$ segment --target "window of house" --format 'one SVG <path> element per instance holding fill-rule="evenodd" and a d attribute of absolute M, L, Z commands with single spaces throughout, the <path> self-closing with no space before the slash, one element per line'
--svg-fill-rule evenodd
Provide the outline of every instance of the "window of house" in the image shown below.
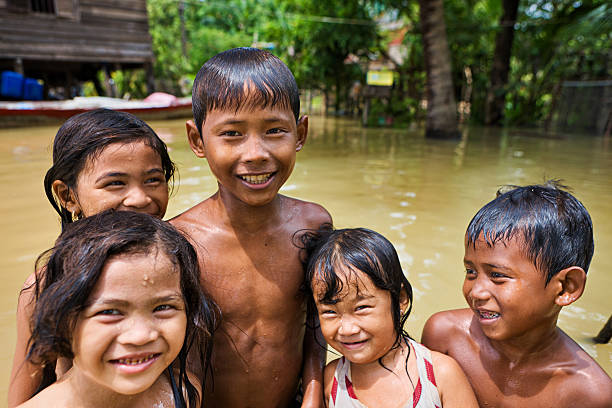
<path fill-rule="evenodd" d="M 51 14 L 55 14 L 55 4 L 54 0 L 30 0 L 31 6 L 31 11 L 34 12 Z"/>

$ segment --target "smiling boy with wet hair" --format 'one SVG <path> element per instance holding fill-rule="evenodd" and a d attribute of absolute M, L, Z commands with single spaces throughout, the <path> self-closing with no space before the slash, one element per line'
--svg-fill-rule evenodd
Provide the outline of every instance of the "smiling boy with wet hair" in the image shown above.
<path fill-rule="evenodd" d="M 433 350 L 445 353 L 456 359 L 470 380 L 481 407 L 612 407 L 612 380 L 586 352 L 556 325 L 561 308 L 575 302 L 584 292 L 586 276 L 593 253 L 593 231 L 591 219 L 583 205 L 557 182 L 551 181 L 546 184 L 511 188 L 480 209 L 471 221 L 466 231 L 464 264 L 466 269 L 463 293 L 470 308 L 437 313 L 427 321 L 423 330 L 422 343 Z"/>
<path fill-rule="evenodd" d="M 200 133 L 202 124 L 206 119 L 207 113 L 216 110 L 246 110 L 256 108 L 277 107 L 290 110 L 293 114 L 297 123 L 299 117 L 300 103 L 298 86 L 293 75 L 287 66 L 279 59 L 270 53 L 265 51 L 249 48 L 236 48 L 217 54 L 204 64 L 196 76 L 192 92 L 192 102 L 195 125 Z"/>
<path fill-rule="evenodd" d="M 298 247 L 292 242 L 296 231 L 316 228 L 332 219 L 321 206 L 280 195 L 278 191 L 289 177 L 295 164 L 296 152 L 302 148 L 307 136 L 308 120 L 306 116 L 299 118 L 299 95 L 295 79 L 285 64 L 269 52 L 251 48 L 238 48 L 219 53 L 205 63 L 196 77 L 193 92 L 194 121 L 187 121 L 187 133 L 191 148 L 198 157 L 206 159 L 218 182 L 217 193 L 170 221 L 191 239 L 197 249 L 202 270 L 201 282 L 222 310 L 221 325 L 214 338 L 213 357 L 213 380 L 204 392 L 204 407 L 295 407 L 300 378 L 304 394 L 302 406 L 323 407 L 322 378 L 326 350 L 318 344 L 313 328 L 317 326 L 314 310 L 308 311 L 303 291 L 304 275 Z"/>

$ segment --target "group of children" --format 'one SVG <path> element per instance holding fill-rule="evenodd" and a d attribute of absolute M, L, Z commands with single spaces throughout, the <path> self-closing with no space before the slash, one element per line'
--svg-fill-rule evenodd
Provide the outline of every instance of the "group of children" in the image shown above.
<path fill-rule="evenodd" d="M 9 406 L 116 407 L 478 407 L 612 407 L 612 380 L 582 349 L 556 326 L 559 311 L 582 295 L 593 250 L 592 221 L 582 204 L 558 185 L 517 187 L 503 193 L 480 210 L 469 224 L 465 240 L 465 279 L 463 291 L 470 308 L 434 314 L 425 325 L 420 345 L 403 328 L 412 308 L 412 291 L 392 244 L 378 233 L 364 228 L 334 230 L 329 213 L 321 206 L 277 194 L 294 167 L 296 155 L 307 139 L 308 117 L 299 117 L 299 95 L 295 79 L 285 64 L 267 51 L 243 48 L 222 52 L 205 63 L 195 79 L 193 91 L 194 120 L 186 122 L 187 136 L 194 154 L 206 159 L 219 184 L 215 194 L 167 223 L 163 221 L 175 168 L 164 144 L 147 124 L 129 114 L 101 109 L 72 117 L 58 130 L 53 146 L 53 165 L 44 180 L 46 194 L 61 218 L 62 232 L 52 249 L 41 256 L 19 297 L 17 316 L 17 343 L 9 388 Z M 324 366 L 327 344 L 343 356 Z"/>

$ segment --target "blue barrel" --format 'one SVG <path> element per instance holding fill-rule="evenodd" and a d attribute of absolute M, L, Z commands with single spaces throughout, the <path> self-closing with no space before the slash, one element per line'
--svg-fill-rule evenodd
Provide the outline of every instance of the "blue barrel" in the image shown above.
<path fill-rule="evenodd" d="M 5 97 L 16 98 L 21 99 L 23 92 L 23 88 L 24 76 L 16 72 L 10 71 L 3 71 L 1 75 L 0 91 L 0 95 Z"/>
<path fill-rule="evenodd" d="M 25 78 L 23 85 L 23 100 L 42 100 L 43 96 L 43 86 L 35 79 L 29 78 Z"/>

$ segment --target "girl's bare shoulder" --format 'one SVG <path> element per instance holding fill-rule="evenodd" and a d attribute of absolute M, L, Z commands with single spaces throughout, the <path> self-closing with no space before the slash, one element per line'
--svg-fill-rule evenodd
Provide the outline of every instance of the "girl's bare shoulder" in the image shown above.
<path fill-rule="evenodd" d="M 333 385 L 333 380 L 336 368 L 340 360 L 340 358 L 334 360 L 327 364 L 324 370 L 324 386 L 325 400 L 328 401 L 331 393 L 332 383 Z"/>

